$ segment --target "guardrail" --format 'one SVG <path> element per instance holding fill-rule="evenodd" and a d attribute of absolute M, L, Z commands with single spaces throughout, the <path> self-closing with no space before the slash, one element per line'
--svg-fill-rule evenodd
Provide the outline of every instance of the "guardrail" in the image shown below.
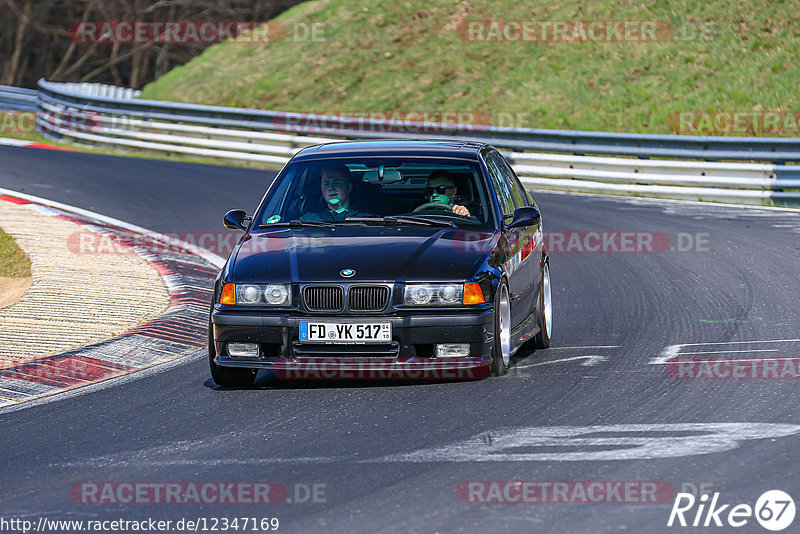
<path fill-rule="evenodd" d="M 408 124 L 399 133 L 388 120 L 315 116 L 283 112 L 209 106 L 105 96 L 86 87 L 40 80 L 38 126 L 46 134 L 79 142 L 227 160 L 256 162 L 276 166 L 283 165 L 297 150 L 309 145 L 345 139 L 396 138 L 450 138 L 488 142 L 507 151 L 507 155 L 525 184 L 536 189 L 765 204 L 800 201 L 800 165 L 786 165 L 790 162 L 800 162 L 800 138 L 752 138 L 649 135 L 526 129 L 448 124 L 418 123 L 418 132 L 412 135 Z M 310 123 L 320 124 L 325 136 L 307 135 Z M 680 158 L 685 161 L 656 160 L 648 158 Z"/>
<path fill-rule="evenodd" d="M 119 99 L 129 99 L 137 97 L 141 94 L 141 90 L 134 89 L 105 84 L 95 83 L 88 83 L 81 82 L 77 83 L 59 83 L 60 87 L 64 90 L 88 96 L 92 96 L 105 97 Z"/>
<path fill-rule="evenodd" d="M 37 96 L 38 92 L 36 90 L 26 89 L 2 85 L 0 85 L 0 109 L 5 110 L 20 111 L 32 111 L 37 109 Z"/>

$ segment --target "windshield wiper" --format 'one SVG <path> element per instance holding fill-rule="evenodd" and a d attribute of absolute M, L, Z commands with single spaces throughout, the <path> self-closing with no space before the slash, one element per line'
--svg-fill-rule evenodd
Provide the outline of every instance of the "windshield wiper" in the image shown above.
<path fill-rule="evenodd" d="M 344 219 L 349 222 L 374 223 L 381 223 L 385 225 L 394 224 L 403 224 L 427 226 L 440 226 L 458 228 L 456 224 L 451 221 L 448 221 L 415 216 L 387 216 L 383 217 L 353 217 Z"/>

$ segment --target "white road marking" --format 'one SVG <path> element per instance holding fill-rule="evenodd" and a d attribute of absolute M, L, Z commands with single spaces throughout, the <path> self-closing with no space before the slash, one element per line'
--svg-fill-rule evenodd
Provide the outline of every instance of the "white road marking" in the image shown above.
<path fill-rule="evenodd" d="M 175 442 L 127 453 L 68 462 L 52 463 L 49 467 L 85 468 L 183 466 L 214 467 L 234 464 L 260 466 L 280 464 L 374 463 L 537 461 L 600 461 L 669 458 L 724 452 L 737 448 L 743 441 L 784 437 L 800 433 L 800 425 L 769 423 L 679 423 L 675 424 L 628 424 L 575 427 L 570 426 L 500 428 L 447 444 L 375 458 L 362 458 L 357 454 L 331 456 L 224 458 L 186 458 L 187 453 L 204 453 L 227 441 L 225 435 L 200 442 Z M 562 452 L 553 452 L 552 448 L 570 448 Z M 535 448 L 545 448 L 544 452 L 536 452 Z"/>
<path fill-rule="evenodd" d="M 726 362 L 751 362 L 783 360 L 796 360 L 800 359 L 800 356 L 780 356 L 782 357 L 764 358 L 734 358 L 730 359 L 726 358 L 723 360 Z M 705 359 L 699 358 L 691 360 L 697 363 L 707 362 L 708 363 L 714 363 L 720 360 L 719 358 L 709 359 Z"/>
<path fill-rule="evenodd" d="M 259 466 L 266 466 L 278 464 L 312 464 L 354 461 L 354 457 L 297 457 L 293 458 L 279 457 L 251 458 L 222 458 L 200 459 L 182 459 L 184 458 L 145 460 L 121 460 L 110 463 L 93 459 L 50 464 L 49 467 L 74 468 L 96 468 L 121 467 L 169 467 L 184 466 L 207 467 L 218 467 L 228 465 Z"/>
<path fill-rule="evenodd" d="M 682 357 L 684 355 L 703 354 L 717 354 L 740 353 L 767 352 L 776 352 L 780 349 L 752 349 L 750 350 L 732 350 L 710 351 L 684 352 L 679 353 Z"/>
<path fill-rule="evenodd" d="M 17 146 L 24 147 L 30 145 L 33 141 L 28 141 L 10 138 L 0 138 L 0 145 Z"/>
<path fill-rule="evenodd" d="M 762 343 L 769 343 L 792 342 L 800 342 L 800 339 L 796 338 L 791 339 L 763 340 L 741 341 L 719 342 L 688 343 L 686 344 L 677 345 L 682 347 L 685 346 L 694 346 L 717 345 L 747 344 Z"/>
<path fill-rule="evenodd" d="M 651 358 L 650 365 L 663 365 L 673 358 L 677 357 L 682 347 L 687 346 L 682 344 L 681 344 L 667 346 L 662 352 L 661 355 Z"/>
<path fill-rule="evenodd" d="M 587 360 L 580 365 L 585 366 L 593 366 L 604 361 L 607 361 L 607 358 L 599 355 L 586 355 L 584 356 L 580 356 L 548 361 L 525 365 L 523 366 L 516 366 L 513 368 L 520 369 L 558 363 L 579 360 Z"/>
<path fill-rule="evenodd" d="M 724 452 L 737 448 L 742 440 L 771 439 L 800 433 L 800 425 L 762 423 L 685 423 L 681 424 L 629 424 L 576 427 L 538 427 L 502 428 L 488 432 L 491 439 L 485 439 L 487 432 L 442 446 L 436 446 L 405 453 L 400 453 L 364 462 L 452 462 L 501 461 L 600 461 L 668 458 Z M 552 447 L 588 448 L 554 453 Z M 534 452 L 539 447 L 550 449 L 545 452 Z M 596 436 L 600 434 L 624 434 L 615 436 Z M 649 436 L 645 433 L 657 433 L 663 435 Z M 675 433 L 671 437 L 664 433 Z"/>
<path fill-rule="evenodd" d="M 773 352 L 779 349 L 759 349 L 719 351 L 697 352 L 680 352 L 685 347 L 698 347 L 728 345 L 740 345 L 764 343 L 781 343 L 800 342 L 799 338 L 790 338 L 791 339 L 737 341 L 717 342 L 689 343 L 670 345 L 663 349 L 660 355 L 652 357 L 648 363 L 650 365 L 665 365 L 670 360 L 680 355 L 698 354 L 727 353 L 732 353 L 737 352 L 742 353 L 765 352 Z"/>
<path fill-rule="evenodd" d="M 556 350 L 577 349 L 586 349 L 609 348 L 619 348 L 622 346 L 610 345 L 592 345 L 588 346 L 577 346 L 555 347 L 551 347 L 547 350 Z"/>
<path fill-rule="evenodd" d="M 731 208 L 743 210 L 758 210 L 763 212 L 742 213 L 748 216 L 756 216 L 773 217 L 779 215 L 787 215 L 791 216 L 797 213 L 798 208 L 754 205 L 724 203 L 720 202 L 694 201 L 688 200 L 639 197 L 630 197 L 619 195 L 607 195 L 592 193 L 549 191 L 534 190 L 535 188 L 527 188 L 532 191 L 537 191 L 537 194 L 556 195 L 575 197 L 590 197 L 595 199 L 622 202 L 629 204 L 657 204 L 666 210 L 665 204 L 670 204 L 674 207 L 700 208 L 705 213 L 712 209 L 723 212 L 715 208 Z M 768 213 L 770 212 L 784 212 L 782 213 Z"/>

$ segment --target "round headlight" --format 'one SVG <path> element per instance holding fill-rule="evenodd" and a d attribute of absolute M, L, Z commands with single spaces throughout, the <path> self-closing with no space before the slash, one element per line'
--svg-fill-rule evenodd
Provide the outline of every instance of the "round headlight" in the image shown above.
<path fill-rule="evenodd" d="M 253 304 L 259 302 L 260 292 L 260 287 L 252 285 L 248 285 L 243 287 L 240 291 L 240 298 L 242 303 L 247 304 Z"/>
<path fill-rule="evenodd" d="M 281 285 L 268 285 L 265 289 L 265 298 L 268 304 L 273 305 L 278 305 L 285 304 L 288 300 L 288 291 L 286 287 Z"/>
<path fill-rule="evenodd" d="M 433 296 L 433 292 L 431 287 L 427 285 L 413 286 L 410 293 L 411 299 L 414 304 L 426 304 L 431 301 Z"/>
<path fill-rule="evenodd" d="M 444 286 L 440 292 L 440 300 L 445 303 L 455 303 L 460 301 L 460 296 L 456 287 L 457 286 Z"/>

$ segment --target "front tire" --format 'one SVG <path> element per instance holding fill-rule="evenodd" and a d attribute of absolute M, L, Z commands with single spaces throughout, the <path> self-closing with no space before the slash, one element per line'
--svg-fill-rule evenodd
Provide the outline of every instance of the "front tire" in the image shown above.
<path fill-rule="evenodd" d="M 492 353 L 491 372 L 492 376 L 501 376 L 506 374 L 510 362 L 511 344 L 511 324 L 510 301 L 507 284 L 503 279 L 498 286 L 495 299 L 495 308 L 494 319 L 495 325 L 494 339 Z"/>
<path fill-rule="evenodd" d="M 552 325 L 552 307 L 549 262 L 546 262 L 542 270 L 542 280 L 537 317 L 537 321 L 540 329 L 534 338 L 533 343 L 535 349 L 544 349 L 550 347 L 550 340 Z"/>
<path fill-rule="evenodd" d="M 209 365 L 212 378 L 217 385 L 225 387 L 247 387 L 252 386 L 257 373 L 257 369 L 246 368 L 226 367 L 217 365 L 214 360 L 216 353 L 215 345 L 213 335 L 213 328 L 211 323 L 209 323 L 209 338 L 208 345 Z"/>

